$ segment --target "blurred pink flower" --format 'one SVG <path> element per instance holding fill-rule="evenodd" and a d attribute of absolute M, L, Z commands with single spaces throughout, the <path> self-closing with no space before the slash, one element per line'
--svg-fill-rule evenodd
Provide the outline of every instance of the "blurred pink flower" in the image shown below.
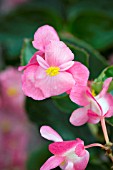
<path fill-rule="evenodd" d="M 10 170 L 10 169 L 12 170 L 17 168 L 20 170 L 25 170 L 25 163 L 27 156 L 28 136 L 29 138 L 28 131 L 28 127 L 27 123 L 24 123 L 19 120 L 16 118 L 12 116 L 12 117 L 7 114 L 8 113 L 2 112 L 0 110 L 0 169 L 3 170 L 7 169 Z"/>
<path fill-rule="evenodd" d="M 66 170 L 85 170 L 86 167 L 88 163 L 89 159 L 89 153 L 84 147 L 84 143 L 81 139 L 77 138 L 76 140 L 70 141 L 63 141 L 63 140 L 59 134 L 54 130 L 51 127 L 47 126 L 42 126 L 40 130 L 41 135 L 45 138 L 49 140 L 51 140 L 55 142 L 49 145 L 49 151 L 55 156 L 52 156 L 44 163 L 40 169 L 41 170 L 50 170 L 55 168 L 58 166 L 60 166 L 61 169 Z"/>
<path fill-rule="evenodd" d="M 86 123 L 87 122 L 94 124 L 98 123 L 101 119 L 103 117 L 109 117 L 113 116 L 113 97 L 111 94 L 107 93 L 108 88 L 112 80 L 112 78 L 107 78 L 109 79 L 106 79 L 103 85 L 103 87 L 100 93 L 96 96 L 95 95 L 93 91 L 92 94 L 87 86 L 80 86 L 74 87 L 72 91 L 71 92 L 70 96 L 71 100 L 79 105 L 84 106 L 83 108 L 80 108 L 74 111 L 71 116 L 70 118 L 70 122 L 74 125 L 76 126 L 80 126 Z"/>
<path fill-rule="evenodd" d="M 25 94 L 26 95 L 36 100 L 42 100 L 49 97 L 61 94 L 68 91 L 73 87 L 75 83 L 80 83 L 84 84 L 87 80 L 89 75 L 89 72 L 87 68 L 83 65 L 81 63 L 72 61 L 74 58 L 74 56 L 70 49 L 62 42 L 60 41 L 55 30 L 51 27 L 46 25 L 38 29 L 38 30 L 35 34 L 33 44 L 37 49 L 42 50 L 37 52 L 36 52 L 32 58 L 31 59 L 27 66 L 25 66 L 19 67 L 19 70 L 25 69 L 25 70 L 22 77 L 22 87 Z"/>
<path fill-rule="evenodd" d="M 2 0 L 1 5 L 1 9 L 3 13 L 6 12 L 8 12 L 19 5 L 24 3 L 29 0 Z"/>
<path fill-rule="evenodd" d="M 21 117 L 25 118 L 25 111 L 24 107 L 25 97 L 22 91 L 21 78 L 21 73 L 19 73 L 17 69 L 12 67 L 10 67 L 5 70 L 1 72 L 0 73 L 0 108 L 7 111 L 13 115 L 14 114 L 12 113 L 17 114 L 18 117 L 23 118 Z"/>

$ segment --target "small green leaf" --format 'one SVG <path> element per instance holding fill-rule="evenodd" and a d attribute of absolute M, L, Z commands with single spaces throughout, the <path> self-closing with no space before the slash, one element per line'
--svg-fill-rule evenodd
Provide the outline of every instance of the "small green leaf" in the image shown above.
<path fill-rule="evenodd" d="M 21 65 L 24 65 L 28 64 L 28 63 L 30 59 L 36 51 L 37 50 L 33 47 L 32 42 L 30 39 L 24 39 L 23 48 L 22 46 L 21 55 Z"/>
<path fill-rule="evenodd" d="M 99 93 L 101 91 L 103 83 L 105 80 L 106 79 L 110 77 L 113 77 L 113 66 L 108 66 L 110 67 L 105 68 L 98 77 L 99 78 L 96 78 L 92 84 L 92 88 L 94 89 L 96 93 Z M 110 84 L 108 91 L 109 91 L 109 92 L 113 90 L 113 80 Z"/>

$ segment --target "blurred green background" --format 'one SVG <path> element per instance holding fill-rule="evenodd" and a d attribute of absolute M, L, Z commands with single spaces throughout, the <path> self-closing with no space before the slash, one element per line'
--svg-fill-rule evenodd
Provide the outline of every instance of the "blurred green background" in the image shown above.
<path fill-rule="evenodd" d="M 27 64 L 28 61 L 36 50 L 33 47 L 31 41 L 33 38 L 35 31 L 41 26 L 47 24 L 53 26 L 59 34 L 61 40 L 65 42 L 68 45 L 75 55 L 75 60 L 80 61 L 88 67 L 90 71 L 90 79 L 92 80 L 98 77 L 102 70 L 109 66 L 113 64 L 113 0 L 43 0 L 26 0 L 25 2 L 17 3 L 8 5 L 6 0 L 6 5 L 4 0 L 1 1 L 0 20 L 0 70 L 3 70 L 9 66 L 13 66 L 18 67 L 22 61 L 23 65 Z M 65 140 L 76 139 L 74 138 L 79 137 L 84 140 L 86 145 L 90 143 L 96 142 L 100 142 L 104 143 L 104 141 L 100 125 L 99 124 L 94 126 L 89 125 L 85 125 L 81 127 L 75 127 L 70 124 L 68 118 L 69 120 L 70 115 L 75 108 L 78 108 L 78 106 L 71 102 L 66 94 L 62 96 L 56 97 L 42 101 L 35 101 L 30 98 L 26 98 L 26 110 L 29 118 L 37 127 L 37 133 L 39 133 L 39 129 L 41 125 L 49 125 L 59 132 Z M 40 138 L 41 142 L 40 145 L 36 148 L 28 155 L 27 166 L 27 170 L 39 170 L 41 166 L 44 162 L 50 155 L 47 148 L 48 142 Z M 103 151 L 98 148 L 92 148 L 94 149 L 89 149 L 91 157 L 90 161 L 88 165 L 87 170 L 93 170 L 95 167 L 95 170 L 110 170 L 111 164 L 105 156 Z M 103 76 L 101 81 L 103 81 L 105 77 L 113 76 L 113 67 L 110 67 L 110 76 L 108 72 Z M 111 140 L 113 140 L 113 135 L 110 124 L 107 124 L 110 135 Z"/>

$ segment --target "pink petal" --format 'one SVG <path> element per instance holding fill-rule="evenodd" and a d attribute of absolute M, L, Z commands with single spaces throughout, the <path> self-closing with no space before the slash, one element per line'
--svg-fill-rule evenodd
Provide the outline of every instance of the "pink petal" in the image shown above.
<path fill-rule="evenodd" d="M 45 52 L 45 59 L 50 66 L 59 66 L 63 64 L 73 60 L 74 59 L 74 55 L 71 51 L 63 42 L 59 41 L 51 41 L 51 43 L 46 47 Z"/>
<path fill-rule="evenodd" d="M 107 78 L 104 82 L 103 87 L 101 91 L 98 96 L 99 96 L 99 98 L 104 96 L 106 94 L 110 84 L 112 80 L 112 78 Z"/>
<path fill-rule="evenodd" d="M 87 107 L 83 107 L 85 108 L 80 108 L 75 110 L 72 114 L 70 118 L 70 123 L 76 126 L 80 126 L 84 124 L 88 121 L 88 117 L 87 113 L 88 109 Z"/>
<path fill-rule="evenodd" d="M 64 160 L 65 158 L 58 156 L 53 156 L 51 157 L 44 163 L 40 169 L 41 170 L 50 170 L 55 168 L 61 164 Z"/>
<path fill-rule="evenodd" d="M 71 149 L 76 147 L 77 144 L 82 142 L 83 141 L 79 139 L 79 141 L 77 140 L 70 141 L 56 142 L 49 145 L 49 151 L 53 154 L 60 154 L 60 155 L 65 153 Z"/>
<path fill-rule="evenodd" d="M 37 51 L 31 58 L 29 62 L 26 66 L 21 66 L 17 69 L 20 71 L 21 71 L 32 65 L 39 65 L 36 59 L 37 55 L 42 56 L 40 57 L 44 57 L 44 53 L 40 51 Z"/>
<path fill-rule="evenodd" d="M 74 62 L 75 61 L 70 61 L 68 62 L 63 64 L 59 66 L 60 70 L 60 71 L 64 71 L 69 69 L 69 68 L 73 66 Z"/>
<path fill-rule="evenodd" d="M 37 70 L 38 66 L 34 65 L 33 66 L 29 66 L 24 72 L 22 78 L 22 88 L 24 92 L 25 95 L 34 99 L 35 100 L 41 100 L 45 99 L 45 97 L 42 91 L 41 90 L 41 89 L 35 87 L 35 74 Z"/>
<path fill-rule="evenodd" d="M 84 156 L 86 152 L 84 148 L 84 143 L 80 143 L 76 146 L 75 150 L 75 154 L 80 157 Z"/>
<path fill-rule="evenodd" d="M 79 84 L 75 84 L 70 92 L 70 96 L 69 96 L 72 101 L 81 106 L 85 106 L 89 104 L 88 98 L 86 94 L 86 91 L 87 87 L 85 86 L 83 86 Z"/>
<path fill-rule="evenodd" d="M 110 106 L 108 111 L 104 116 L 108 118 L 113 116 L 113 106 Z"/>
<path fill-rule="evenodd" d="M 42 90 L 45 97 L 55 96 L 63 93 L 70 89 L 71 89 L 75 82 L 71 75 L 72 74 L 70 74 L 66 72 L 61 72 L 57 75 L 55 76 L 51 76 L 47 75 L 44 69 L 40 68 L 37 71 L 36 75 L 35 73 L 36 77 L 36 86 L 40 88 Z M 42 74 L 43 76 L 45 73 L 45 78 L 44 75 L 42 79 L 40 78 Z"/>
<path fill-rule="evenodd" d="M 57 33 L 54 28 L 48 25 L 45 25 L 39 28 L 38 29 L 35 33 L 34 36 L 34 41 L 32 42 L 34 47 L 39 50 L 43 51 L 44 52 L 45 51 L 45 47 L 49 44 L 51 40 L 59 41 L 59 38 Z"/>
<path fill-rule="evenodd" d="M 70 72 L 72 74 L 77 84 L 78 83 L 79 85 L 86 86 L 87 86 L 87 83 L 89 75 L 89 71 L 86 66 L 85 66 L 79 62 L 75 62 L 75 64 L 67 71 Z"/>
<path fill-rule="evenodd" d="M 97 124 L 100 120 L 100 119 L 99 115 L 91 110 L 88 110 L 88 114 L 89 118 L 88 123 Z"/>
<path fill-rule="evenodd" d="M 76 159 L 74 165 L 74 169 L 77 170 L 85 170 L 87 166 L 89 159 L 89 153 L 87 150 L 86 153 L 83 157 L 80 157 L 80 159 Z"/>
<path fill-rule="evenodd" d="M 47 69 L 49 66 L 45 60 L 41 57 L 38 55 L 37 56 L 37 60 L 39 64 L 42 68 Z"/>
<path fill-rule="evenodd" d="M 50 127 L 48 126 L 42 126 L 40 130 L 41 136 L 49 140 L 51 140 L 55 142 L 62 141 L 63 141 L 63 140 L 59 134 L 54 130 Z"/>

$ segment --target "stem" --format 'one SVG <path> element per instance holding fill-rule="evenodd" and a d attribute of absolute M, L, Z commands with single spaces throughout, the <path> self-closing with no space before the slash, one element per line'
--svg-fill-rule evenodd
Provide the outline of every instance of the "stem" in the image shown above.
<path fill-rule="evenodd" d="M 107 144 L 109 144 L 109 139 L 107 130 L 104 117 L 101 117 L 101 124 L 104 136 L 106 143 Z"/>
<path fill-rule="evenodd" d="M 99 143 L 95 143 L 88 145 L 84 147 L 86 149 L 92 147 L 100 147 L 104 149 L 105 149 L 105 146 Z"/>

